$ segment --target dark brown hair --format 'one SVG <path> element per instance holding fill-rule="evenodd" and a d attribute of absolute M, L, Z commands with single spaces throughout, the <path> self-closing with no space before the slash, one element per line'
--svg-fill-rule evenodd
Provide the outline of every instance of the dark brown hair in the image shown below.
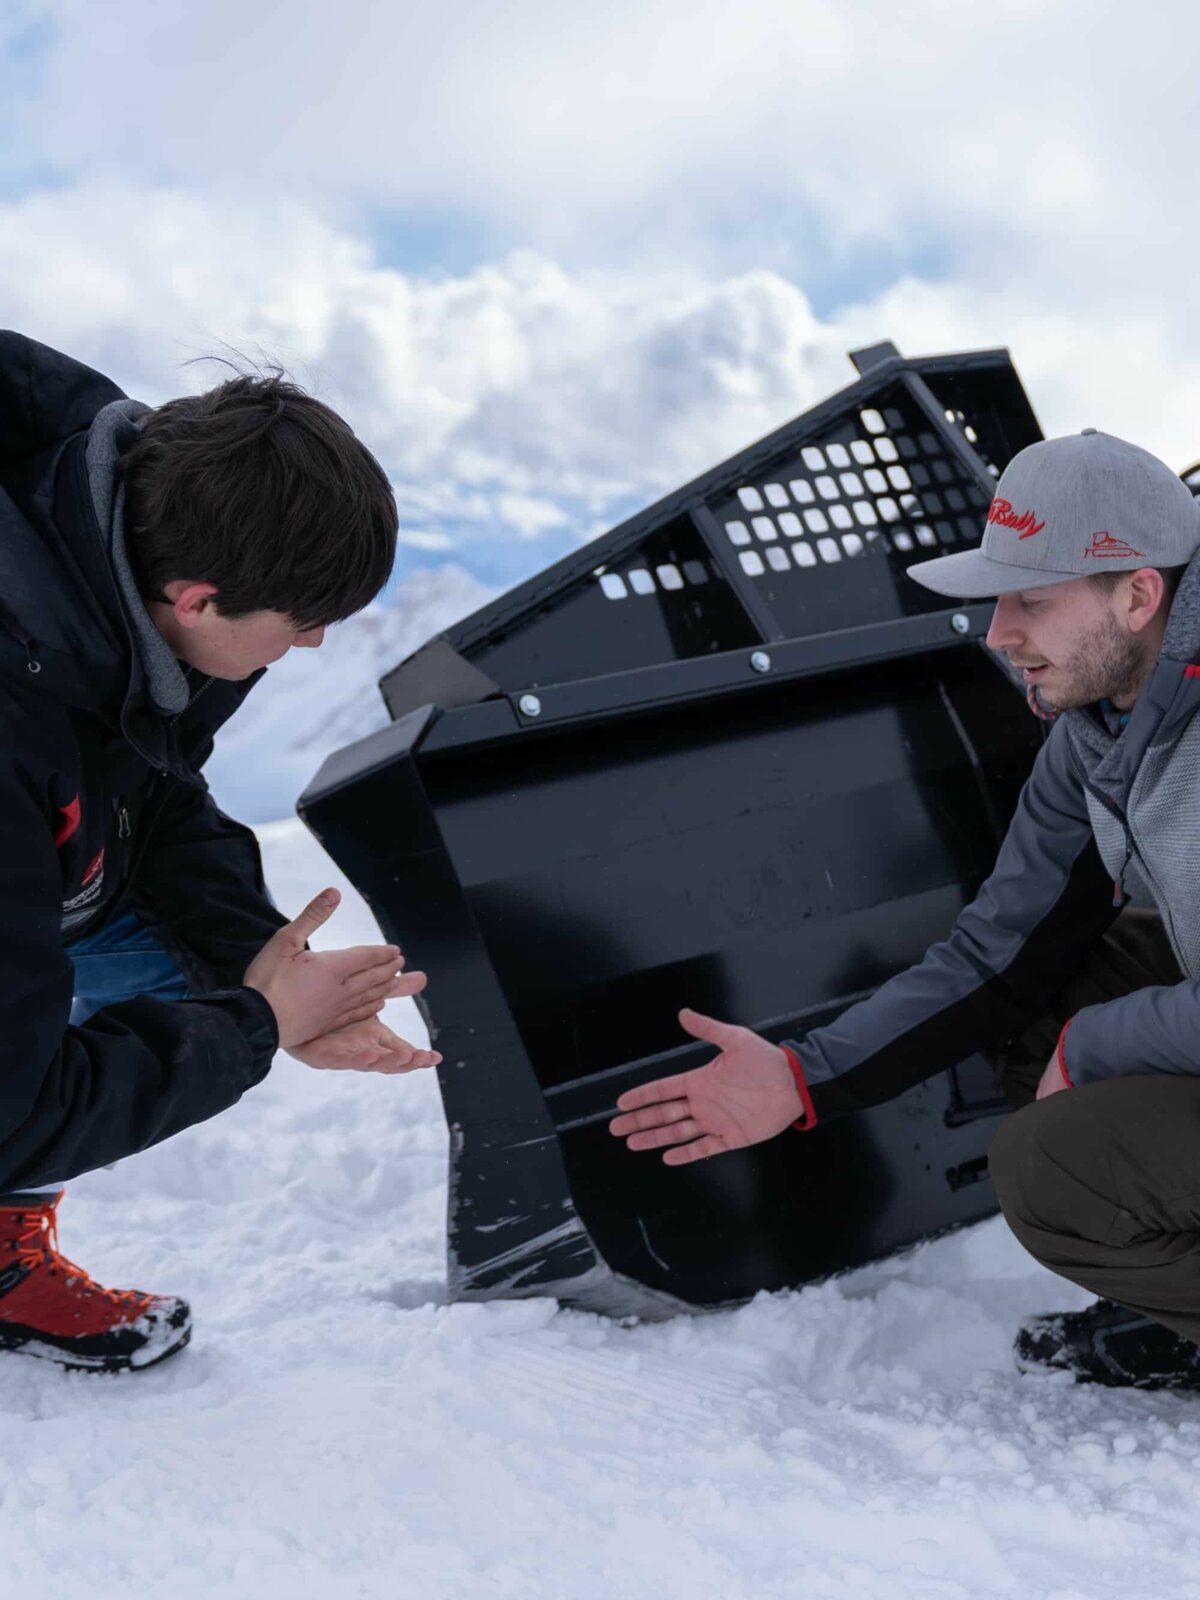
<path fill-rule="evenodd" d="M 340 621 L 362 609 L 383 588 L 394 563 L 398 522 L 393 492 L 378 462 L 336 413 L 278 373 L 236 376 L 200 395 L 173 400 L 151 412 L 118 465 L 127 493 L 126 540 L 135 579 L 144 598 L 161 598 L 163 585 L 176 578 L 210 582 L 219 590 L 214 602 L 220 616 L 237 617 L 262 609 L 284 613 L 300 630 Z"/>

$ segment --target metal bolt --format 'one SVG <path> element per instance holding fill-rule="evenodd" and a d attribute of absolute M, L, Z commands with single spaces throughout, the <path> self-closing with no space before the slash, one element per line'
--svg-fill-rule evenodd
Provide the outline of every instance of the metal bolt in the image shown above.
<path fill-rule="evenodd" d="M 527 693 L 521 696 L 518 704 L 521 712 L 525 717 L 536 718 L 541 714 L 542 706 L 540 700 L 536 695 Z"/>
<path fill-rule="evenodd" d="M 772 664 L 770 655 L 766 651 L 758 650 L 752 653 L 750 657 L 750 664 L 753 670 L 759 673 L 766 673 L 770 671 Z"/>
<path fill-rule="evenodd" d="M 953 614 L 950 620 L 952 629 L 959 634 L 967 634 L 970 630 L 970 621 L 966 614 L 959 612 Z"/>

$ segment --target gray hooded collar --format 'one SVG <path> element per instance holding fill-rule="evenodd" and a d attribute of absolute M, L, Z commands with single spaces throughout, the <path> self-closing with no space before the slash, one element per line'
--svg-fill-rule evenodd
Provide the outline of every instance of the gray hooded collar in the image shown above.
<path fill-rule="evenodd" d="M 134 399 L 121 399 L 104 406 L 95 416 L 87 437 L 85 460 L 90 489 L 99 527 L 106 540 L 116 583 L 127 614 L 153 702 L 165 714 L 179 714 L 189 702 L 189 686 L 183 670 L 151 618 L 140 595 L 131 569 L 125 539 L 125 486 L 117 480 L 116 467 L 119 456 L 128 447 L 149 407 Z"/>
<path fill-rule="evenodd" d="M 1064 713 L 1073 742 L 1088 758 L 1090 784 L 1124 806 L 1133 780 L 1148 748 L 1173 741 L 1200 707 L 1200 580 L 1200 551 L 1186 567 L 1171 605 L 1160 653 L 1148 681 L 1133 706 L 1126 729 L 1114 731 L 1098 706 L 1073 708 Z"/>

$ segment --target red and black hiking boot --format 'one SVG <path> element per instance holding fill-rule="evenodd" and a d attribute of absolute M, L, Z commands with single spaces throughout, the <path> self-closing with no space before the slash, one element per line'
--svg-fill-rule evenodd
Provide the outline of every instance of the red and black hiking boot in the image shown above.
<path fill-rule="evenodd" d="M 191 1335 L 190 1309 L 182 1299 L 103 1288 L 57 1251 L 56 1209 L 62 1193 L 51 1195 L 8 1196 L 0 1200 L 0 1351 L 23 1352 L 73 1369 L 112 1372 L 146 1368 L 185 1347 Z"/>

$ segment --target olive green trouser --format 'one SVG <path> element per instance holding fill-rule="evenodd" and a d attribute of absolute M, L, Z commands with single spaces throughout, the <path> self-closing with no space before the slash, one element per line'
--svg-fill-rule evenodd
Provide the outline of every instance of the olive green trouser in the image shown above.
<path fill-rule="evenodd" d="M 1062 1023 L 1084 1006 L 1119 997 L 1143 986 L 1180 983 L 1182 976 L 1156 913 L 1127 907 L 1038 1020 L 1019 1037 L 988 1053 L 999 1079 L 1017 1109 L 1000 1126 L 989 1151 L 990 1174 L 1007 1222 L 1026 1249 L 1047 1268 L 1093 1292 L 1151 1317 L 1200 1344 L 1200 1029 L 1197 1038 L 1197 1077 L 1139 1073 L 1063 1091 L 1035 1102 L 1036 1087 L 1053 1053 Z"/>

